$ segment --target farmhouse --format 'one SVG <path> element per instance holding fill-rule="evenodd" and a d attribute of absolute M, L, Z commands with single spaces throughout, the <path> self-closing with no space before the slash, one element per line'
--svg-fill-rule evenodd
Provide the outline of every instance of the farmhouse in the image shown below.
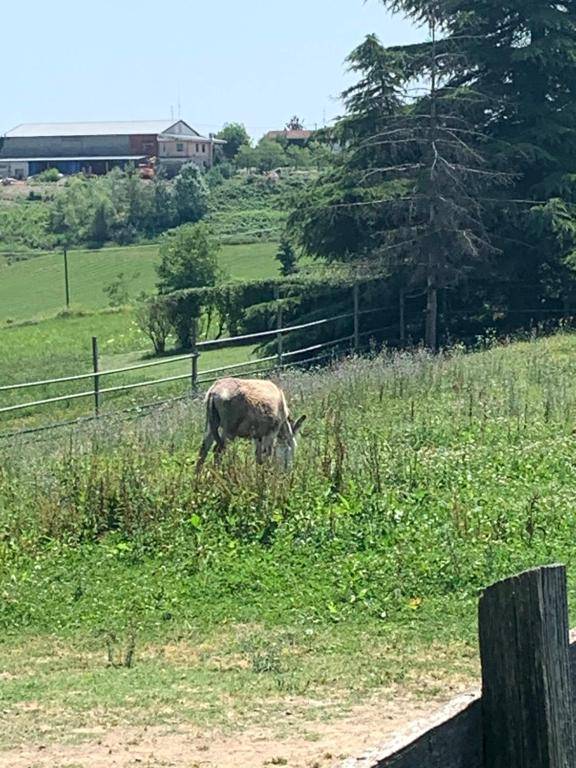
<path fill-rule="evenodd" d="M 148 162 L 152 157 L 172 175 L 184 164 L 191 161 L 206 169 L 213 165 L 214 146 L 222 142 L 211 137 L 203 137 L 184 120 L 101 122 L 22 124 L 7 132 L 0 140 L 0 178 L 10 176 L 22 179 L 53 167 L 66 175 L 84 171 L 99 174 L 105 173 L 112 168 Z"/>

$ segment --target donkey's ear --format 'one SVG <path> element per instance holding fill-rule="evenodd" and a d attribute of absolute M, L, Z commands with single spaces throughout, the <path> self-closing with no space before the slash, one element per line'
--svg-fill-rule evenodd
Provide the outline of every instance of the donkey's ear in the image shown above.
<path fill-rule="evenodd" d="M 292 426 L 292 430 L 294 435 L 298 432 L 302 425 L 305 421 L 307 417 L 306 415 L 302 415 Z"/>

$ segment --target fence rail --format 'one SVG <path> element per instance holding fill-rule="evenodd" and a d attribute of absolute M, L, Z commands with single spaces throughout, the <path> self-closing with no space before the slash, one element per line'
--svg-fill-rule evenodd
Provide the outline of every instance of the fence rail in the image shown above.
<path fill-rule="evenodd" d="M 196 392 L 199 386 L 214 381 L 214 375 L 235 371 L 240 375 L 259 374 L 276 369 L 281 370 L 290 366 L 306 364 L 325 359 L 330 354 L 322 351 L 350 343 L 355 351 L 359 350 L 360 340 L 370 332 L 360 332 L 360 317 L 380 312 L 382 308 L 359 310 L 358 286 L 353 286 L 352 311 L 284 327 L 282 321 L 282 306 L 279 295 L 276 327 L 265 331 L 198 342 L 190 353 L 120 367 L 101 370 L 99 365 L 98 342 L 96 338 L 92 339 L 93 371 L 41 380 L 0 385 L 0 393 L 86 381 L 92 381 L 92 387 L 79 392 L 75 392 L 17 403 L 0 407 L 0 415 L 63 402 L 93 398 L 95 415 L 99 414 L 103 396 L 180 381 L 190 380 L 192 393 Z M 203 371 L 199 370 L 199 359 L 203 351 L 264 340 L 274 338 L 278 341 L 276 354 L 232 364 L 208 369 Z M 352 333 L 324 342 L 306 346 L 285 352 L 283 341 L 286 335 L 298 331 L 305 331 L 352 319 Z M 128 373 L 163 365 L 173 365 L 184 362 L 191 362 L 190 372 L 111 386 L 102 387 L 102 377 Z M 266 368 L 261 366 L 272 362 L 276 363 Z M 308 357 L 298 360 L 294 358 L 304 355 Z M 249 369 L 243 374 L 241 369 Z"/>

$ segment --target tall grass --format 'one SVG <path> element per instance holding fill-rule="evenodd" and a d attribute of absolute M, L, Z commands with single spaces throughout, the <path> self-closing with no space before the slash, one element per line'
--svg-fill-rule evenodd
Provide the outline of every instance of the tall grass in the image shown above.
<path fill-rule="evenodd" d="M 460 599 L 470 610 L 475 592 L 487 582 L 523 567 L 557 559 L 573 563 L 576 520 L 572 507 L 576 486 L 574 430 L 576 415 L 576 338 L 565 333 L 549 339 L 494 347 L 471 355 L 457 350 L 434 358 L 420 352 L 351 359 L 328 370 L 288 374 L 283 380 L 293 412 L 309 414 L 292 475 L 255 466 L 249 446 L 235 445 L 219 468 L 210 465 L 198 479 L 193 470 L 204 417 L 199 402 L 183 402 L 134 420 L 106 419 L 94 426 L 0 447 L 0 587 L 6 597 L 0 608 L 0 624 L 9 628 L 64 628 L 101 625 L 132 611 L 143 623 L 161 627 L 165 620 L 185 622 L 192 616 L 280 621 L 300 617 L 321 621 L 366 616 L 388 622 Z"/>

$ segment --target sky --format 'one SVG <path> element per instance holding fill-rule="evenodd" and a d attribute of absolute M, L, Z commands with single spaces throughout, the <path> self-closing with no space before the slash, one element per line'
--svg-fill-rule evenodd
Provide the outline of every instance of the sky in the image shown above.
<path fill-rule="evenodd" d="M 292 115 L 298 115 L 310 129 L 328 122 L 342 112 L 338 96 L 354 79 L 346 72 L 345 57 L 368 33 L 376 33 L 385 45 L 420 40 L 425 34 L 400 17 L 391 17 L 376 0 L 290 0 L 278 3 L 261 0 L 105 0 L 30 0 L 5 4 L 2 10 L 2 73 L 0 77 L 0 134 L 23 122 L 160 119 L 180 116 L 202 133 L 216 132 L 227 122 L 242 122 L 256 139 L 269 129 L 281 129 Z"/>

